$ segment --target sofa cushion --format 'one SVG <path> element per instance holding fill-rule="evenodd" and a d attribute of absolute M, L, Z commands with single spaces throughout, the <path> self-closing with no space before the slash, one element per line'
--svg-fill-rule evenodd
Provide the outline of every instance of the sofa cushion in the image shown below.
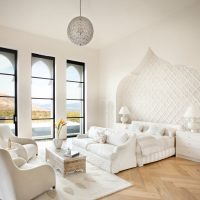
<path fill-rule="evenodd" d="M 99 156 L 110 160 L 111 158 L 112 160 L 113 155 L 116 150 L 117 147 L 111 144 L 103 144 L 99 143 L 97 144 L 92 144 L 88 145 L 87 150 Z"/>
<path fill-rule="evenodd" d="M 107 129 L 105 132 L 106 136 L 107 134 L 107 138 L 106 142 L 110 144 L 116 145 L 118 146 L 123 144 L 129 139 L 129 135 L 127 134 L 126 130 L 121 130 L 123 129 L 118 130 L 114 129 Z"/>
<path fill-rule="evenodd" d="M 79 138 L 75 138 L 72 140 L 72 144 L 80 147 L 84 149 L 86 149 L 89 144 L 96 143 L 94 140 L 95 139 L 89 138 L 85 138 L 77 139 Z"/>

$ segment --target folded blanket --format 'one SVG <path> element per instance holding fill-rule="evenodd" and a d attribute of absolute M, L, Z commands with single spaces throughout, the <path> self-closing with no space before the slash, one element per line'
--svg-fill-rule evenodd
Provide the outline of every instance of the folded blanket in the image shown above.
<path fill-rule="evenodd" d="M 169 137 L 165 136 L 161 136 L 145 135 L 141 135 L 137 137 L 137 145 L 140 147 L 142 155 L 145 156 L 147 156 L 154 153 L 162 151 L 168 148 L 170 148 L 171 143 L 170 141 L 172 138 L 169 141 Z"/>

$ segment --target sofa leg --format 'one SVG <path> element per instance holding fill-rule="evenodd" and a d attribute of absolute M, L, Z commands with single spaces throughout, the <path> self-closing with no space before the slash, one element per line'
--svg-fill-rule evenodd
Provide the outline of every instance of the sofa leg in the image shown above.
<path fill-rule="evenodd" d="M 54 191 L 56 188 L 56 186 L 51 187 L 53 188 Z"/>

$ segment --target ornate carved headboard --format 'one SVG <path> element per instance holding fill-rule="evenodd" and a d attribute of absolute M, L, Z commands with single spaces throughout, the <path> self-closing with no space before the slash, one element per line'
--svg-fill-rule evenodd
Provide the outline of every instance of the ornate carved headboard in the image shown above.
<path fill-rule="evenodd" d="M 130 74 L 123 79 L 120 83 L 117 90 L 116 101 L 116 118 L 119 122 L 119 117 L 118 112 L 121 106 L 125 104 L 129 108 L 131 113 L 129 117 L 131 121 L 132 120 L 136 120 L 154 122 L 173 124 L 182 124 L 183 120 L 183 116 L 185 111 L 189 105 L 194 104 L 200 105 L 200 71 L 186 66 L 173 65 L 168 62 L 163 60 L 158 57 L 149 49 L 145 57 L 142 62 L 135 71 Z"/>

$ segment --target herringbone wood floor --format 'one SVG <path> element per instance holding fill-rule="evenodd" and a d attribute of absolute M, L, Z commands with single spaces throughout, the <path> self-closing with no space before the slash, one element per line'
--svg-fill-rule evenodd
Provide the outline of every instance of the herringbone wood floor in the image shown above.
<path fill-rule="evenodd" d="M 153 163 L 149 164 L 139 168 L 139 167 L 124 171 L 117 174 L 120 177 L 128 181 L 133 183 L 133 186 L 129 188 L 109 196 L 102 199 L 103 200 L 149 200 L 147 199 L 155 200 L 159 199 L 164 200 L 200 200 L 200 163 L 198 163 L 183 159 L 174 157 L 172 157 L 167 159 Z"/>

